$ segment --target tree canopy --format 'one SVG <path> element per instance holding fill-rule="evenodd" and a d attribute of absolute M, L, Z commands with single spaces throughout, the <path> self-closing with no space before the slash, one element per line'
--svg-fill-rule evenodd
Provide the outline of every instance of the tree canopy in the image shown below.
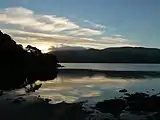
<path fill-rule="evenodd" d="M 16 44 L 16 42 L 7 34 L 3 34 L 0 30 L 0 89 L 3 90 L 10 90 L 17 89 L 23 87 L 27 84 L 31 84 L 38 80 L 46 81 L 47 80 L 51 80 L 57 77 L 58 71 L 58 65 L 59 67 L 58 61 L 55 55 L 48 54 L 44 54 L 37 48 L 30 45 L 29 45 L 24 49 L 22 45 Z"/>

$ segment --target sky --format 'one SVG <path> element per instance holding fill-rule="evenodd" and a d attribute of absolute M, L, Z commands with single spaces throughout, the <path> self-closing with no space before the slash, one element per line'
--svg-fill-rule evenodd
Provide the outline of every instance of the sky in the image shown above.
<path fill-rule="evenodd" d="M 1 0 L 0 7 L 0 29 L 4 32 L 10 34 L 16 42 L 21 44 L 25 46 L 29 44 L 37 47 L 43 51 L 47 52 L 49 47 L 54 48 L 68 46 L 102 49 L 109 47 L 136 46 L 160 48 L 160 8 L 160 0 Z"/>

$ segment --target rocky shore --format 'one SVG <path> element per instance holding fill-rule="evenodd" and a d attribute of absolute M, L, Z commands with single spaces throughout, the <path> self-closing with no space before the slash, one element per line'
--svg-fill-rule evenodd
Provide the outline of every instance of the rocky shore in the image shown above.
<path fill-rule="evenodd" d="M 39 96 L 30 96 L 26 95 L 22 96 L 18 96 L 14 98 L 8 98 L 4 95 L 3 94 L 0 98 L 0 115 L 2 120 L 9 120 L 14 119 L 19 120 L 23 119 L 24 120 L 52 120 L 50 119 L 59 120 L 112 120 L 159 120 L 160 118 L 160 98 L 159 93 L 152 95 L 151 95 L 147 93 L 128 93 L 125 91 L 123 96 L 116 98 L 108 100 L 106 100 L 98 102 L 94 105 L 90 105 L 89 106 L 88 101 L 84 101 L 75 103 L 69 103 L 63 102 L 55 104 L 50 104 L 51 100 L 46 98 L 42 98 Z"/>

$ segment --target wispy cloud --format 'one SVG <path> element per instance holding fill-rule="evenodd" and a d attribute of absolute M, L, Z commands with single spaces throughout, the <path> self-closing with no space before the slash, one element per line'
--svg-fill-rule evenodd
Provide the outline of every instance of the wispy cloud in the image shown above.
<path fill-rule="evenodd" d="M 70 20 L 64 17 L 59 17 L 55 15 L 48 15 L 38 14 L 31 10 L 26 9 L 26 8 L 19 7 L 15 7 L 13 8 L 7 8 L 3 10 L 0 11 L 0 22 L 1 24 L 5 24 L 16 25 L 16 29 L 28 31 L 35 32 L 45 32 L 49 34 L 58 33 L 62 32 L 65 34 L 69 33 L 68 32 L 68 30 L 73 31 L 79 31 L 81 32 L 77 32 L 77 35 L 85 35 L 83 36 L 90 35 L 99 35 L 103 33 L 100 31 L 87 28 L 83 28 L 76 24 Z M 76 37 L 76 33 L 75 32 L 74 34 Z"/>
<path fill-rule="evenodd" d="M 62 44 L 68 46 L 78 46 L 101 49 L 108 47 L 119 46 L 136 46 L 133 44 L 127 39 L 120 35 L 109 36 L 105 36 L 104 33 L 106 27 L 105 26 L 100 24 L 96 24 L 90 21 L 85 20 L 84 22 L 86 22 L 90 23 L 91 27 L 85 27 L 85 28 L 69 19 L 65 17 L 61 17 L 54 15 L 52 15 L 40 14 L 28 9 L 21 7 L 15 7 L 11 8 L 7 8 L 2 10 L 0 10 L 0 24 L 4 26 L 3 27 L 2 30 L 7 33 L 8 33 L 19 43 L 24 45 L 31 44 L 43 49 L 47 49 L 51 46 L 61 46 Z"/>
<path fill-rule="evenodd" d="M 58 47 L 65 46 L 76 46 L 90 48 L 103 49 L 109 47 L 127 46 L 137 46 L 129 41 L 128 39 L 120 37 L 113 36 L 107 37 L 102 37 L 98 39 L 96 39 L 85 37 L 77 37 L 73 36 L 61 35 L 56 34 L 52 35 L 41 33 L 24 32 L 20 31 L 16 30 L 18 31 L 4 29 L 5 32 L 12 34 L 12 35 L 18 42 L 26 45 L 27 44 L 32 44 L 36 46 L 43 44 L 44 46 L 44 44 L 49 47 L 50 46 L 54 46 Z"/>
<path fill-rule="evenodd" d="M 80 36 L 89 36 L 98 35 L 102 35 L 103 33 L 103 31 L 96 30 L 85 28 L 80 28 L 82 29 L 72 31 L 68 31 L 68 34 L 66 35 Z"/>
<path fill-rule="evenodd" d="M 124 37 L 122 35 L 118 34 L 114 35 L 117 37 Z"/>
<path fill-rule="evenodd" d="M 88 23 L 92 25 L 93 27 L 102 29 L 106 29 L 106 26 L 104 25 L 95 23 L 88 20 L 84 20 L 85 23 Z"/>

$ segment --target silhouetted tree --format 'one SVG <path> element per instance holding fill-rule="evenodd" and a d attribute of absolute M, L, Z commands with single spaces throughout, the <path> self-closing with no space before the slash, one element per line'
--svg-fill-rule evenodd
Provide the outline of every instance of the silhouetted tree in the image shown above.
<path fill-rule="evenodd" d="M 40 55 L 42 54 L 41 50 L 37 49 L 37 48 L 30 45 L 29 44 L 26 48 L 27 51 L 33 53 L 31 54 Z"/>
<path fill-rule="evenodd" d="M 48 54 L 43 54 L 40 50 L 35 47 L 28 45 L 25 50 L 22 45 L 17 45 L 15 41 L 8 35 L 1 32 L 0 33 L 0 89 L 3 90 L 10 90 L 17 89 L 23 87 L 27 84 L 32 84 L 37 80 L 42 80 L 44 81 L 54 79 L 56 76 L 57 78 L 58 70 L 58 61 L 56 57 L 56 56 Z"/>

